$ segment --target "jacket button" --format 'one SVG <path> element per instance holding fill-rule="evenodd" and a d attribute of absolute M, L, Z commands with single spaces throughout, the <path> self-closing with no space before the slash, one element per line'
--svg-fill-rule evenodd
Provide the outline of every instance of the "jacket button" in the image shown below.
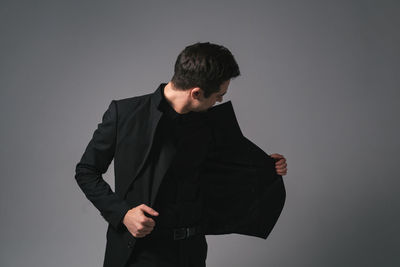
<path fill-rule="evenodd" d="M 133 246 L 133 245 L 132 241 L 129 241 L 128 244 L 128 248 L 132 248 Z"/>

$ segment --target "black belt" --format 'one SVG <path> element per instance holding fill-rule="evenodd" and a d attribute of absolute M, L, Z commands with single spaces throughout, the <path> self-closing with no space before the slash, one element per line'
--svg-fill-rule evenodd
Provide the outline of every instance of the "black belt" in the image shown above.
<path fill-rule="evenodd" d="M 148 235 L 154 237 L 160 237 L 168 239 L 175 240 L 186 239 L 197 234 L 203 233 L 201 225 L 196 225 L 194 226 L 187 227 L 173 228 L 154 228 L 152 232 Z"/>

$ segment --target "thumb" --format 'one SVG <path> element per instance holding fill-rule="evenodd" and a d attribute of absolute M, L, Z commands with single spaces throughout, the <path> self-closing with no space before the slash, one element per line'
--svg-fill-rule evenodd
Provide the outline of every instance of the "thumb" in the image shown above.
<path fill-rule="evenodd" d="M 159 213 L 150 207 L 144 204 L 143 203 L 141 210 L 146 212 L 151 215 L 156 216 L 160 215 L 159 214 Z"/>
<path fill-rule="evenodd" d="M 272 157 L 275 158 L 282 158 L 283 156 L 282 155 L 277 153 L 274 153 L 269 155 Z"/>

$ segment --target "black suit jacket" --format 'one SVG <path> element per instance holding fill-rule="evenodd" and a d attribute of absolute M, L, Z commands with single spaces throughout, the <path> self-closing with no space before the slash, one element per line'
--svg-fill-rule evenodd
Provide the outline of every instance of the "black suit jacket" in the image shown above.
<path fill-rule="evenodd" d="M 207 112 L 207 121 L 212 132 L 213 145 L 208 147 L 193 147 L 200 151 L 206 150 L 206 156 L 200 172 L 200 179 L 205 201 L 204 206 L 206 222 L 204 226 L 206 235 L 213 235 L 234 233 L 258 237 L 266 239 L 276 223 L 284 205 L 286 194 L 282 177 L 275 172 L 275 160 L 243 135 L 237 122 L 231 101 L 211 107 Z M 136 239 L 126 228 L 122 220 L 127 211 L 142 203 L 131 203 L 126 198 L 128 188 L 137 177 L 149 153 L 158 121 L 163 113 L 158 108 L 162 97 L 161 84 L 153 93 L 112 101 L 103 116 L 75 169 L 75 178 L 80 188 L 108 223 L 106 249 L 103 267 L 123 267 L 133 250 Z M 158 189 L 164 175 L 175 154 L 175 149 L 171 147 L 161 162 L 157 172 L 159 176 L 154 178 L 155 188 Z M 114 158 L 115 193 L 102 177 Z M 151 200 L 156 198 L 157 190 L 152 190 Z"/>

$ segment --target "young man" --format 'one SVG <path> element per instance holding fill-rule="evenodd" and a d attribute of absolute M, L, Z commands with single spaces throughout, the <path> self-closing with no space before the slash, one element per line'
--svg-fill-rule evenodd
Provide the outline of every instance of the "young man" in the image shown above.
<path fill-rule="evenodd" d="M 240 75 L 239 67 L 230 51 L 222 46 L 206 42 L 189 45 L 179 54 L 175 64 L 175 72 L 170 82 L 161 84 L 153 93 L 119 100 L 112 100 L 76 168 L 75 178 L 81 189 L 109 224 L 108 228 L 104 267 L 143 266 L 205 266 L 207 251 L 206 234 L 222 234 L 235 233 L 266 238 L 274 226 L 281 212 L 285 199 L 285 191 L 281 175 L 285 175 L 287 171 L 286 159 L 280 154 L 268 155 L 249 140 L 243 136 L 238 125 L 230 102 L 214 106 L 215 102 L 221 102 L 228 89 L 230 80 Z M 114 158 L 115 193 L 102 177 Z"/>

